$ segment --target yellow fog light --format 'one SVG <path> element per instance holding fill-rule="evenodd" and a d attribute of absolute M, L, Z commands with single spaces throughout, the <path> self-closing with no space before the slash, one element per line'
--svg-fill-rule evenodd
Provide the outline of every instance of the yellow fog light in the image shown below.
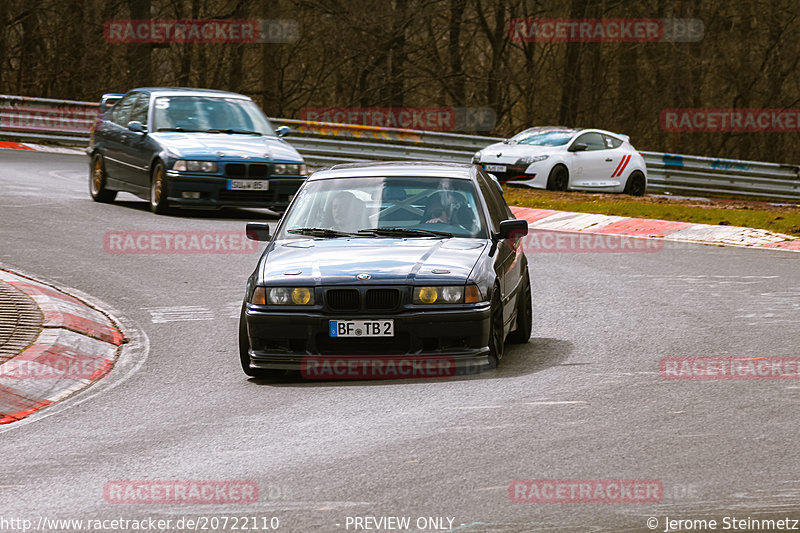
<path fill-rule="evenodd" d="M 308 304 L 311 299 L 311 293 L 309 289 L 304 287 L 293 288 L 292 295 L 292 303 L 299 305 L 304 305 Z"/>
<path fill-rule="evenodd" d="M 417 300 L 417 303 L 431 304 L 436 302 L 438 298 L 438 291 L 436 287 L 421 287 L 416 290 L 415 300 Z"/>

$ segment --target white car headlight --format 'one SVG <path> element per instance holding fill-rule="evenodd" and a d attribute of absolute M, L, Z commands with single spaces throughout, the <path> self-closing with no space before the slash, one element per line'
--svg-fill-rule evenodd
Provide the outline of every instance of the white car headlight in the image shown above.
<path fill-rule="evenodd" d="M 515 166 L 527 166 L 534 163 L 546 160 L 550 155 L 539 155 L 537 156 L 528 156 L 521 158 L 516 161 Z"/>
<path fill-rule="evenodd" d="M 173 166 L 173 170 L 179 171 L 198 172 L 203 172 L 212 173 L 217 171 L 217 167 L 216 162 L 208 161 L 177 160 Z"/>
<path fill-rule="evenodd" d="M 273 167 L 273 173 L 281 175 L 307 175 L 306 165 L 304 164 L 282 163 L 276 163 Z"/>

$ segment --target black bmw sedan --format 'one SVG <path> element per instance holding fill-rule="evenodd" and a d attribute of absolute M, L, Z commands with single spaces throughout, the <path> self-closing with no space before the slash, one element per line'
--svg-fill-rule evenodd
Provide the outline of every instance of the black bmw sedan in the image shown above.
<path fill-rule="evenodd" d="M 306 177 L 306 165 L 298 152 L 281 138 L 290 131 L 286 125 L 275 130 L 267 117 L 249 97 L 236 93 L 199 89 L 167 88 L 139 88 L 122 95 L 105 95 L 101 104 L 102 113 L 93 127 L 88 153 L 91 159 L 89 186 L 91 197 L 98 202 L 112 202 L 119 191 L 129 192 L 148 200 L 152 211 L 161 214 L 174 206 L 187 208 L 260 207 L 283 211 Z M 108 110 L 105 105 L 118 98 L 117 102 Z"/>
<path fill-rule="evenodd" d="M 314 173 L 303 185 L 272 236 L 266 223 L 248 223 L 248 237 L 269 242 L 248 281 L 239 326 L 240 361 L 247 376 L 267 377 L 288 370 L 300 370 L 307 377 L 324 376 L 311 370 L 339 369 L 326 377 L 382 377 L 374 369 L 393 369 L 397 377 L 427 374 L 424 369 L 448 360 L 448 368 L 491 368 L 503 357 L 505 341 L 527 342 L 531 334 L 532 318 L 531 285 L 521 239 L 528 232 L 527 221 L 516 219 L 503 199 L 501 187 L 480 167 L 468 164 L 393 162 L 339 165 Z"/>

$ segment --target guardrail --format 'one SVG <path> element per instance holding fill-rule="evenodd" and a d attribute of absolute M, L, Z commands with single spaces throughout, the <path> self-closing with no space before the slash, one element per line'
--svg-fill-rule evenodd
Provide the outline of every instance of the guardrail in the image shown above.
<path fill-rule="evenodd" d="M 766 200 L 800 200 L 800 166 L 773 163 L 725 159 L 651 152 L 642 152 L 648 172 L 648 192 L 668 192 L 674 194 L 718 196 L 734 196 L 751 197 Z"/>
<path fill-rule="evenodd" d="M 304 157 L 310 166 L 326 166 L 339 163 L 387 160 L 413 160 L 469 162 L 476 151 L 503 139 L 492 137 L 342 124 L 334 124 L 278 118 L 272 118 L 273 124 L 290 126 L 294 131 L 288 140 Z M 800 166 L 642 151 L 648 170 L 648 192 L 661 192 L 684 195 L 737 196 L 768 200 L 800 200 Z M 0 95 L 0 137 L 22 140 L 43 140 L 65 144 L 87 145 L 91 127 L 99 111 L 99 104 L 95 103 Z"/>

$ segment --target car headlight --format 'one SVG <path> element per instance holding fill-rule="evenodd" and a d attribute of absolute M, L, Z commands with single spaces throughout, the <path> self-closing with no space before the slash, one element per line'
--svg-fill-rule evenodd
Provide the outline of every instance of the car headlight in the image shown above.
<path fill-rule="evenodd" d="M 273 165 L 273 173 L 281 175 L 306 175 L 307 173 L 306 164 L 300 164 L 277 163 Z"/>
<path fill-rule="evenodd" d="M 465 286 L 422 286 L 414 287 L 413 296 L 413 304 L 443 304 L 476 303 L 481 301 L 480 292 L 475 284 Z"/>
<path fill-rule="evenodd" d="M 477 164 L 480 163 L 481 155 L 482 155 L 480 150 L 473 155 L 472 162 L 473 164 Z"/>
<path fill-rule="evenodd" d="M 537 156 L 528 156 L 521 158 L 516 161 L 515 166 L 524 166 L 526 167 L 531 164 L 534 163 L 546 160 L 550 155 L 539 155 Z"/>
<path fill-rule="evenodd" d="M 257 287 L 255 290 L 251 299 L 251 303 L 261 305 L 314 305 L 314 292 L 313 288 L 305 287 Z"/>
<path fill-rule="evenodd" d="M 212 173 L 217 171 L 217 166 L 215 162 L 209 161 L 177 160 L 173 166 L 173 170 L 177 171 L 200 172 Z"/>

